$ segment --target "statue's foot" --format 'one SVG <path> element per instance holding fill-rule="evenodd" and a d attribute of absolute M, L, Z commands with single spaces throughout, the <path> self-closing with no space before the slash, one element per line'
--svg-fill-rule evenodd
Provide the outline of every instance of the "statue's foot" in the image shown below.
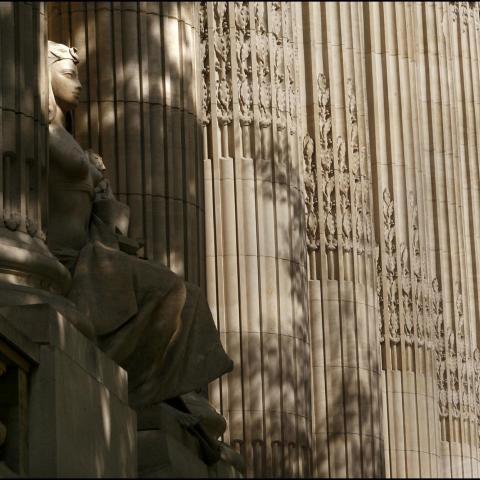
<path fill-rule="evenodd" d="M 190 392 L 181 396 L 181 398 L 190 412 L 200 419 L 200 424 L 208 435 L 215 439 L 217 439 L 225 432 L 227 424 L 225 418 L 219 413 L 216 410 L 209 402 L 207 398 L 195 392 Z"/>

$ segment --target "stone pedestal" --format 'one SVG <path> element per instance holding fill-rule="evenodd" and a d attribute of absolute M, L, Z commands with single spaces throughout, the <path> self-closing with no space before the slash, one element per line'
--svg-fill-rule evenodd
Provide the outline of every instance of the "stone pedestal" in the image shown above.
<path fill-rule="evenodd" d="M 23 338 L 23 343 L 9 336 L 8 341 L 19 353 L 30 359 L 32 355 L 24 351 L 27 344 L 35 354 L 29 376 L 27 411 L 28 451 L 27 471 L 30 476 L 46 477 L 85 476 L 108 477 L 129 477 L 137 475 L 136 448 L 136 414 L 128 407 L 128 374 L 111 360 L 73 326 L 68 319 L 46 304 L 0 308 L 0 315 L 7 319 L 16 338 Z"/>
<path fill-rule="evenodd" d="M 157 404 L 138 413 L 138 477 L 173 478 L 243 478 L 241 471 L 244 471 L 243 459 L 227 445 L 219 442 L 218 446 L 220 455 L 219 459 L 212 458 L 212 452 L 207 451 L 197 435 L 193 434 L 189 427 L 200 423 L 211 440 L 217 435 L 207 431 L 205 418 L 198 409 L 192 408 L 191 400 L 186 402 L 187 407 L 193 414 L 187 414 L 166 403 Z"/>

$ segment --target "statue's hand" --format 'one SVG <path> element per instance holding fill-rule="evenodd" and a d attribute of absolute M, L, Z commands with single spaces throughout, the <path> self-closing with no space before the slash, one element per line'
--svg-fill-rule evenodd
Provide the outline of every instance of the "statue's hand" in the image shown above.
<path fill-rule="evenodd" d="M 97 199 L 93 205 L 93 213 L 105 224 L 111 226 L 114 233 L 118 231 L 123 235 L 128 236 L 128 230 L 130 214 L 130 209 L 127 205 L 112 198 Z"/>
<path fill-rule="evenodd" d="M 103 174 L 103 173 L 106 169 L 105 165 L 104 164 L 103 159 L 99 154 L 95 152 L 91 149 L 87 149 L 86 153 L 91 164 L 98 170 Z"/>

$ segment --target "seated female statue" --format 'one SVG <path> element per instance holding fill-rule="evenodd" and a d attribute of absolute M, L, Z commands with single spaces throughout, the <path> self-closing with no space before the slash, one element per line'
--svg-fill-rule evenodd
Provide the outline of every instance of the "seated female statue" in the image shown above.
<path fill-rule="evenodd" d="M 84 329 L 110 357 L 127 370 L 129 379 L 129 402 L 137 411 L 200 388 L 232 369 L 232 362 L 223 349 L 207 303 L 199 288 L 183 280 L 167 268 L 158 263 L 141 259 L 127 252 L 128 207 L 115 200 L 103 175 L 103 164 L 99 156 L 83 150 L 66 127 L 66 117 L 78 104 L 81 87 L 77 71 L 78 58 L 75 49 L 50 41 L 48 58 L 50 82 L 49 121 L 49 217 L 47 233 L 48 247 L 72 273 L 72 285 L 68 296 L 89 321 L 90 329 Z"/>

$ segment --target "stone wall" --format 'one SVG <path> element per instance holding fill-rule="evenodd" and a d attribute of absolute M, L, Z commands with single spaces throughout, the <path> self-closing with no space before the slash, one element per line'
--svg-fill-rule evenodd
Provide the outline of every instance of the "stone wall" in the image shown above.
<path fill-rule="evenodd" d="M 372 407 L 374 438 L 381 418 L 387 476 L 476 476 L 478 471 L 478 359 L 476 323 L 478 316 L 478 158 L 476 141 L 478 125 L 478 53 L 479 11 L 476 2 L 450 3 L 422 3 L 400 2 L 386 3 L 304 5 L 303 12 L 307 20 L 313 61 L 305 61 L 313 76 L 306 82 L 307 96 L 319 98 L 317 109 L 307 106 L 308 132 L 315 141 L 317 154 L 305 162 L 307 215 L 318 215 L 319 240 L 309 256 L 311 273 L 322 252 L 322 230 L 328 252 L 319 261 L 324 277 L 335 280 L 351 270 L 348 251 L 357 252 L 353 259 L 353 283 L 357 292 L 362 283 L 360 259 L 373 255 L 377 268 L 366 262 L 367 292 L 375 286 L 375 316 L 370 309 L 372 296 L 367 294 L 368 329 L 378 325 L 378 329 L 369 340 L 372 397 L 363 397 Z M 352 382 L 329 386 L 328 352 L 332 344 L 331 313 L 325 314 L 328 285 L 322 284 L 323 323 L 316 309 L 311 307 L 312 334 L 317 314 L 323 327 L 324 358 L 326 367 L 315 374 L 317 346 L 312 346 L 314 378 L 322 378 L 314 388 L 315 418 L 323 412 L 330 417 L 328 399 L 333 389 L 343 389 L 345 403 L 358 393 L 348 389 Z M 345 466 L 329 462 L 322 474 L 331 475 L 354 464 L 353 441 L 345 434 Z M 378 393 L 374 351 L 381 345 L 381 385 L 382 409 L 374 406 Z M 349 361 L 344 355 L 357 347 L 361 361 L 362 329 L 356 331 L 353 345 L 342 351 L 343 382 Z M 340 414 L 346 425 L 362 408 L 362 395 L 358 407 Z M 354 330 L 340 316 L 340 338 Z M 362 310 L 362 301 L 355 299 L 355 310 Z M 362 440 L 361 455 L 369 454 Z M 357 314 L 357 327 L 364 318 Z M 318 121 L 320 133 L 313 131 Z"/>
<path fill-rule="evenodd" d="M 479 8 L 476 2 L 321 3 L 317 2 L 201 2 L 189 3 L 53 2 L 48 4 L 48 38 L 73 44 L 80 50 L 80 70 L 84 91 L 74 124 L 79 141 L 103 154 L 115 192 L 132 207 L 132 235 L 145 243 L 144 256 L 158 259 L 204 287 L 226 349 L 237 365 L 232 373 L 210 387 L 210 397 L 230 424 L 224 437 L 246 457 L 247 475 L 296 476 L 478 476 L 480 393 L 477 320 L 480 314 L 478 265 L 480 242 L 478 143 L 480 125 Z"/>

